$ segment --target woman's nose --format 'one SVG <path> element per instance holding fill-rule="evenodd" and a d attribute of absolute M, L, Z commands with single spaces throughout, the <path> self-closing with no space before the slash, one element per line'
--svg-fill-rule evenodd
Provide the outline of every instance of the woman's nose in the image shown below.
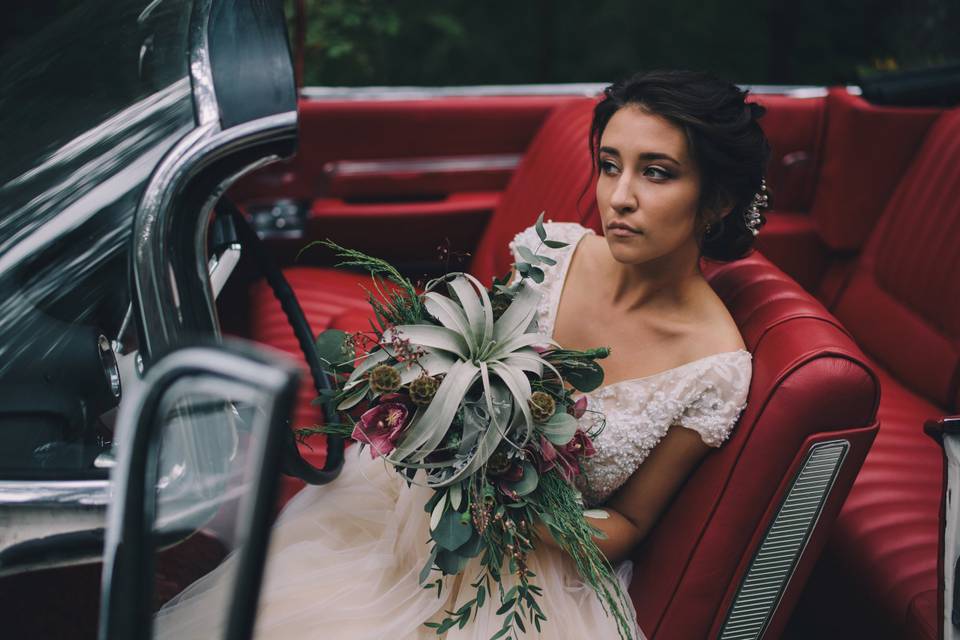
<path fill-rule="evenodd" d="M 628 213 L 637 209 L 637 200 L 636 195 L 631 187 L 631 182 L 627 176 L 621 176 L 617 182 L 611 197 L 611 207 L 620 213 Z"/>

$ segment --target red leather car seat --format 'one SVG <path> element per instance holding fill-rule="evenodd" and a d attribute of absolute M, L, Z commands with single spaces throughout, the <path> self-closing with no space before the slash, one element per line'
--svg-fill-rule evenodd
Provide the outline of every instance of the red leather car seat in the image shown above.
<path fill-rule="evenodd" d="M 942 454 L 940 448 L 921 432 L 924 421 L 958 410 L 960 386 L 960 238 L 960 110 L 947 111 L 932 125 L 917 155 L 896 188 L 833 310 L 876 364 L 883 390 L 879 413 L 881 429 L 837 521 L 829 546 L 829 557 L 867 597 L 871 613 L 882 612 L 897 637 L 935 638 L 940 624 L 936 604 L 940 501 L 942 490 Z"/>
<path fill-rule="evenodd" d="M 821 304 L 760 255 L 726 265 L 705 264 L 708 277 L 731 311 L 754 358 L 754 374 L 747 409 L 730 441 L 707 459 L 682 490 L 653 533 L 637 551 L 633 593 L 642 628 L 658 638 L 692 638 L 734 633 L 757 626 L 776 638 L 876 431 L 874 420 L 878 391 L 876 379 L 848 334 Z M 593 197 L 587 137 L 592 101 L 587 100 L 556 111 L 542 127 L 493 216 L 473 263 L 473 273 L 486 280 L 508 268 L 507 243 L 514 233 L 530 225 L 542 209 L 554 220 L 575 220 L 596 228 L 598 221 Z M 316 332 L 330 326 L 362 322 L 364 302 L 358 294 L 361 278 L 320 269 L 292 269 L 287 274 L 302 300 Z M 813 530 L 784 537 L 781 530 L 771 528 L 781 508 L 797 509 L 787 499 L 798 486 L 809 488 L 823 482 L 823 501 L 805 502 Z M 255 292 L 254 338 L 293 350 L 295 343 L 287 336 L 277 304 L 261 289 Z M 786 539 L 795 541 L 798 555 L 783 566 L 777 546 Z M 787 583 L 786 589 L 755 588 L 757 579 Z M 833 451 L 837 457 L 824 461 L 816 456 Z M 797 476 L 814 469 L 815 478 Z M 776 565 L 776 576 L 763 573 Z M 729 618 L 734 602 L 738 613 Z"/>

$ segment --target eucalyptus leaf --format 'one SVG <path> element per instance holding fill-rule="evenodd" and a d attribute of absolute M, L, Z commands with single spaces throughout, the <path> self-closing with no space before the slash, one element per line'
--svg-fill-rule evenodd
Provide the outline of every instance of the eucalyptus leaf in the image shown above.
<path fill-rule="evenodd" d="M 450 551 L 456 550 L 470 539 L 473 532 L 473 528 L 471 524 L 462 522 L 460 514 L 452 509 L 444 511 L 435 528 L 432 529 L 431 536 L 441 548 Z"/>
<path fill-rule="evenodd" d="M 561 410 L 554 413 L 548 421 L 540 426 L 540 429 L 548 440 L 555 445 L 562 446 L 570 442 L 574 435 L 578 426 L 578 420 L 571 415 Z"/>
<path fill-rule="evenodd" d="M 522 258 L 531 264 L 536 264 L 540 262 L 540 257 L 528 248 L 522 245 L 517 245 L 516 247 L 517 251 Z"/>
<path fill-rule="evenodd" d="M 541 268 L 537 267 L 531 267 L 529 271 L 528 276 L 538 284 L 543 282 L 545 276 L 544 272 Z"/>
<path fill-rule="evenodd" d="M 541 211 L 536 220 L 535 225 L 536 232 L 541 241 L 545 241 L 547 237 L 543 222 L 545 214 L 545 210 Z"/>
<path fill-rule="evenodd" d="M 569 243 L 559 241 L 549 240 L 544 240 L 544 244 L 549 248 L 558 249 L 569 247 Z"/>
<path fill-rule="evenodd" d="M 465 543 L 457 549 L 457 553 L 466 557 L 470 558 L 478 556 L 483 548 L 484 541 L 482 536 L 480 536 L 475 530 L 472 537 Z"/>
<path fill-rule="evenodd" d="M 445 574 L 450 575 L 454 575 L 459 573 L 464 569 L 470 558 L 459 554 L 455 551 L 440 549 L 437 555 L 435 562 L 436 566 Z"/>
<path fill-rule="evenodd" d="M 557 263 L 557 261 L 547 256 L 537 254 L 539 255 L 537 256 L 542 263 L 549 266 L 555 266 Z"/>
<path fill-rule="evenodd" d="M 327 329 L 321 333 L 316 339 L 315 343 L 318 356 L 333 370 L 337 370 L 346 363 L 349 364 L 349 357 L 345 352 L 345 346 L 348 336 L 347 332 L 337 329 Z"/>

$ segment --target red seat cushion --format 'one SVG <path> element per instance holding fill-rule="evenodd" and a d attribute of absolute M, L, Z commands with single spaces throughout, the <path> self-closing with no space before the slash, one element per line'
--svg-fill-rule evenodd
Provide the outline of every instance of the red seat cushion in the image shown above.
<path fill-rule="evenodd" d="M 831 555 L 843 564 L 844 571 L 867 591 L 874 606 L 901 630 L 939 627 L 935 608 L 924 601 L 937 588 L 938 548 L 943 465 L 941 449 L 921 431 L 924 422 L 955 409 L 960 363 L 960 248 L 954 239 L 960 235 L 960 109 L 944 113 L 932 127 L 914 161 L 896 189 L 833 309 L 880 368 L 883 393 L 879 413 L 881 429 L 839 517 L 831 541 Z"/>
<path fill-rule="evenodd" d="M 599 223 L 592 166 L 587 139 L 595 101 L 587 98 L 557 109 L 547 118 L 514 174 L 479 243 L 470 271 L 487 285 L 493 276 L 500 276 L 507 272 L 512 261 L 508 247 L 515 234 L 532 224 L 540 212 L 544 211 L 546 220 L 573 222 L 579 222 L 587 226 L 595 226 Z"/>
<path fill-rule="evenodd" d="M 813 291 L 821 280 L 828 266 L 829 258 L 828 252 L 817 231 L 814 221 L 810 215 L 803 213 L 794 213 L 776 210 L 765 213 L 766 223 L 756 241 L 756 248 L 775 264 L 789 275 L 808 291 Z"/>
<path fill-rule="evenodd" d="M 832 88 L 826 99 L 826 128 L 823 145 L 823 159 L 820 169 L 811 214 L 825 243 L 833 250 L 859 250 L 867 239 L 901 177 L 914 157 L 925 134 L 941 110 L 880 106 L 872 105 L 860 97 L 852 95 L 844 88 Z"/>
<path fill-rule="evenodd" d="M 859 260 L 853 277 L 835 306 L 835 312 L 853 333 L 865 350 L 911 390 L 948 409 L 953 408 L 960 379 L 960 265 L 960 189 L 960 109 L 945 113 L 933 126 L 916 159 L 899 185 Z"/>
<path fill-rule="evenodd" d="M 842 559 L 846 569 L 883 613 L 898 625 L 904 625 L 912 602 L 920 594 L 937 588 L 937 573 L 943 464 L 940 447 L 922 432 L 923 420 L 943 414 L 942 410 L 911 392 L 881 369 L 876 369 L 881 381 L 882 397 L 878 415 L 881 428 L 838 518 L 830 542 L 831 556 Z"/>

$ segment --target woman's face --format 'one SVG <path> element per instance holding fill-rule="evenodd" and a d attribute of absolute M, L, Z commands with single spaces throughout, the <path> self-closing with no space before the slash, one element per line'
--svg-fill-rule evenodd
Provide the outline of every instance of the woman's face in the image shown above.
<path fill-rule="evenodd" d="M 628 106 L 618 110 L 610 119 L 601 137 L 598 156 L 599 176 L 597 187 L 597 200 L 606 239 L 615 260 L 627 264 L 640 264 L 696 247 L 697 218 L 700 190 L 699 172 L 689 152 L 686 137 L 683 130 L 661 116 L 650 114 L 635 106 Z"/>

